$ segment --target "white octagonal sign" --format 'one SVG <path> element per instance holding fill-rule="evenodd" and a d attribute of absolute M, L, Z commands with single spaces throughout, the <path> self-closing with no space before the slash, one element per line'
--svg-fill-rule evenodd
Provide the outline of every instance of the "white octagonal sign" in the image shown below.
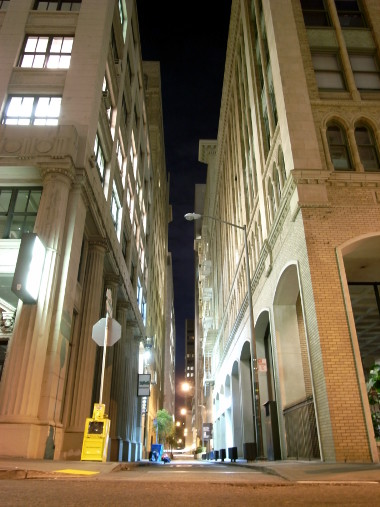
<path fill-rule="evenodd" d="M 107 346 L 111 346 L 115 344 L 119 340 L 121 336 L 121 326 L 114 318 L 108 320 L 108 335 Z M 92 339 L 100 346 L 104 346 L 105 332 L 107 318 L 102 318 L 93 326 L 92 331 Z"/>

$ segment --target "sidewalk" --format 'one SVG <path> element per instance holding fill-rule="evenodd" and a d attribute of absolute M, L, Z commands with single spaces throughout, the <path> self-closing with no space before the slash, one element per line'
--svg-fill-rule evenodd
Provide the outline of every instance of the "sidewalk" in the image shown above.
<path fill-rule="evenodd" d="M 244 460 L 238 460 L 235 464 L 226 459 L 224 462 L 185 460 L 175 459 L 170 463 L 176 465 L 193 463 L 195 466 L 209 464 L 232 467 L 248 467 L 264 473 L 276 475 L 290 482 L 332 482 L 336 483 L 353 482 L 373 482 L 380 483 L 380 464 L 361 464 L 325 463 L 318 461 L 295 461 L 297 460 L 248 462 Z M 147 460 L 132 463 L 128 462 L 115 462 L 71 461 L 36 460 L 5 458 L 0 458 L 0 479 L 45 479 L 70 477 L 93 478 L 100 478 L 104 475 L 123 471 L 132 470 L 142 466 L 171 466 L 161 463 L 151 463 Z"/>

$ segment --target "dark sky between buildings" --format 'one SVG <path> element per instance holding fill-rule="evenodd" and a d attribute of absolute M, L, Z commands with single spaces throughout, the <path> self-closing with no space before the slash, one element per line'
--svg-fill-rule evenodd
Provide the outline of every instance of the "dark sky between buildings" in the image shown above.
<path fill-rule="evenodd" d="M 231 4 L 231 0 L 194 0 L 184 3 L 165 0 L 137 0 L 140 34 L 143 60 L 160 60 L 166 161 L 167 170 L 170 175 L 170 200 L 173 210 L 173 220 L 169 226 L 169 249 L 172 253 L 173 262 L 174 296 L 176 323 L 176 379 L 178 384 L 184 377 L 185 331 L 185 319 L 194 317 L 194 258 L 193 247 L 194 233 L 193 224 L 184 220 L 184 213 L 194 211 L 194 184 L 206 182 L 206 165 L 198 162 L 198 145 L 200 139 L 216 139 L 217 135 Z"/>

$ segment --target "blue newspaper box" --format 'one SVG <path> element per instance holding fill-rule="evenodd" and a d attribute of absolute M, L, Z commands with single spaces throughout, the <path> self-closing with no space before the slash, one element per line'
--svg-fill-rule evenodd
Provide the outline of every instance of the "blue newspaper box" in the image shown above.
<path fill-rule="evenodd" d="M 151 450 L 150 455 L 149 457 L 150 461 L 161 461 L 161 459 L 163 451 L 163 444 L 153 444 L 151 446 Z"/>

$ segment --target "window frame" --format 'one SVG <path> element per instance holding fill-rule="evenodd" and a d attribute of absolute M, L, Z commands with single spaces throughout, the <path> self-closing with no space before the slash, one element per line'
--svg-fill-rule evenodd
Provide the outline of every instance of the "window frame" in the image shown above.
<path fill-rule="evenodd" d="M 339 53 L 337 50 L 329 51 L 317 50 L 313 50 L 311 53 L 312 63 L 316 82 L 318 90 L 322 92 L 328 91 L 335 92 L 343 92 L 347 91 L 347 85 L 345 77 L 344 69 L 341 61 Z M 322 74 L 339 76 L 343 87 L 321 86 L 321 81 L 318 77 L 322 78 Z M 331 68 L 327 65 L 323 68 L 317 68 L 315 59 L 319 57 L 324 57 L 327 63 L 329 57 L 335 59 L 336 64 L 336 68 Z"/>
<path fill-rule="evenodd" d="M 10 3 L 10 0 L 0 0 L 0 11 L 7 11 L 8 8 Z"/>
<path fill-rule="evenodd" d="M 372 52 L 370 53 L 366 52 L 354 51 L 349 51 L 349 56 L 351 68 L 354 77 L 355 83 L 356 88 L 361 92 L 380 92 L 380 66 L 379 61 L 376 54 Z M 378 87 L 366 87 L 360 86 L 360 83 L 358 83 L 357 77 L 365 75 L 377 75 L 378 81 L 379 82 Z M 353 64 L 352 58 L 360 58 L 360 57 L 368 59 L 370 58 L 373 63 L 373 69 L 357 69 Z"/>
<path fill-rule="evenodd" d="M 55 126 L 59 124 L 62 96 L 54 95 L 32 95 L 10 94 L 7 98 L 1 123 L 8 125 L 39 126 Z M 48 99 L 50 100 L 60 98 L 59 107 L 59 112 L 58 116 L 40 116 L 36 114 L 40 105 L 40 99 Z M 9 109 L 16 106 L 17 108 L 16 99 L 13 107 L 12 104 L 13 99 L 22 98 L 22 103 L 18 107 L 25 107 L 27 111 L 28 106 L 23 104 L 26 99 L 33 99 L 32 107 L 29 107 L 30 111 L 29 115 L 8 116 Z M 46 123 L 38 123 L 45 119 Z M 12 120 L 17 121 L 15 124 Z M 26 123 L 27 119 L 29 123 Z M 55 108 L 52 108 L 53 111 Z"/>
<path fill-rule="evenodd" d="M 22 68 L 43 69 L 67 70 L 70 66 L 72 52 L 72 48 L 74 41 L 74 36 L 70 36 L 58 34 L 50 35 L 34 35 L 30 34 L 25 36 L 23 47 L 21 51 L 18 63 L 18 67 Z M 59 51 L 61 52 L 51 52 L 54 39 L 62 39 L 61 50 L 65 39 L 72 39 L 72 44 L 70 53 Z M 50 59 L 55 56 L 61 57 L 69 57 L 68 66 L 50 66 L 49 63 Z M 36 39 L 37 39 L 36 47 L 35 51 L 26 51 L 26 48 L 30 39 Z M 38 51 L 37 49 L 40 39 L 47 39 L 47 42 L 45 51 Z M 23 65 L 25 57 L 33 55 L 33 65 Z M 43 57 L 43 65 L 34 65 L 35 60 L 38 56 Z"/>
<path fill-rule="evenodd" d="M 43 187 L 38 186 L 34 187 L 0 187 L 0 196 L 3 191 L 11 192 L 8 208 L 6 211 L 0 211 L 0 217 L 5 217 L 4 227 L 3 232 L 0 237 L 2 239 L 21 239 L 22 234 L 25 232 L 33 232 L 36 219 L 42 195 Z M 20 192 L 28 192 L 27 203 L 24 211 L 15 211 L 18 197 Z M 15 217 L 21 218 L 24 217 L 23 222 L 22 229 L 20 229 L 19 237 L 10 237 L 12 231 L 11 227 L 14 222 Z M 28 211 L 29 204 L 31 199 L 31 194 L 39 191 L 39 198 L 36 211 Z M 27 220 L 27 219 L 34 216 L 33 226 L 31 231 Z"/>
<path fill-rule="evenodd" d="M 357 148 L 359 155 L 360 160 L 365 172 L 380 172 L 380 160 L 377 145 L 373 131 L 365 122 L 360 122 L 355 125 L 354 135 Z M 361 154 L 363 152 L 363 148 L 368 149 L 372 152 L 373 156 L 372 160 L 375 160 L 376 164 L 376 167 L 368 167 L 368 163 L 369 159 L 365 160 Z M 370 142 L 368 144 L 359 142 L 357 134 L 358 129 L 365 129 L 367 133 Z"/>
<path fill-rule="evenodd" d="M 332 26 L 331 19 L 329 13 L 325 0 L 320 0 L 324 8 L 307 7 L 306 4 L 307 0 L 300 0 L 305 26 L 309 28 L 323 28 Z M 322 15 L 325 19 L 326 23 L 319 23 L 316 17 Z M 312 19 L 316 21 L 314 24 L 309 21 Z"/>
<path fill-rule="evenodd" d="M 112 221 L 114 225 L 117 236 L 119 236 L 120 223 L 121 215 L 121 202 L 118 191 L 117 187 L 114 180 L 111 195 L 111 215 Z"/>
<path fill-rule="evenodd" d="M 333 166 L 334 170 L 339 172 L 342 171 L 354 171 L 354 167 L 352 161 L 349 144 L 348 143 L 348 139 L 346 133 L 346 131 L 342 125 L 335 121 L 329 123 L 327 127 L 326 132 L 327 143 L 329 148 L 329 152 L 330 160 Z M 337 167 L 334 163 L 335 158 L 333 158 L 332 153 L 332 148 L 339 148 L 344 150 L 346 156 L 345 159 L 347 162 L 347 167 Z M 338 128 L 342 138 L 342 143 L 336 143 L 332 144 L 329 140 L 328 130 L 333 127 Z"/>
<path fill-rule="evenodd" d="M 56 12 L 54 11 L 71 12 L 78 12 L 81 7 L 82 0 L 36 0 L 33 7 L 33 10 Z M 49 9 L 49 4 L 57 4 L 57 7 L 54 9 Z M 43 3 L 47 3 L 46 9 L 40 8 L 38 6 Z M 61 8 L 66 4 L 71 4 L 69 9 Z M 72 7 L 79 4 L 78 8 Z"/>
<path fill-rule="evenodd" d="M 105 153 L 99 132 L 97 132 L 95 136 L 94 145 L 94 155 L 95 163 L 99 176 L 102 185 L 104 185 L 106 168 L 106 158 Z M 102 161 L 102 164 L 99 162 Z"/>
<path fill-rule="evenodd" d="M 344 29 L 353 29 L 358 28 L 360 29 L 368 27 L 367 21 L 365 16 L 363 10 L 360 0 L 349 0 L 350 2 L 355 3 L 358 8 L 356 10 L 344 8 L 339 8 L 339 4 L 343 0 L 334 0 L 334 2 L 341 28 Z M 361 24 L 345 24 L 347 23 L 342 24 L 342 19 L 346 19 L 345 18 L 350 20 L 357 19 L 361 20 Z M 347 6 L 348 0 L 344 0 L 343 4 Z"/>

